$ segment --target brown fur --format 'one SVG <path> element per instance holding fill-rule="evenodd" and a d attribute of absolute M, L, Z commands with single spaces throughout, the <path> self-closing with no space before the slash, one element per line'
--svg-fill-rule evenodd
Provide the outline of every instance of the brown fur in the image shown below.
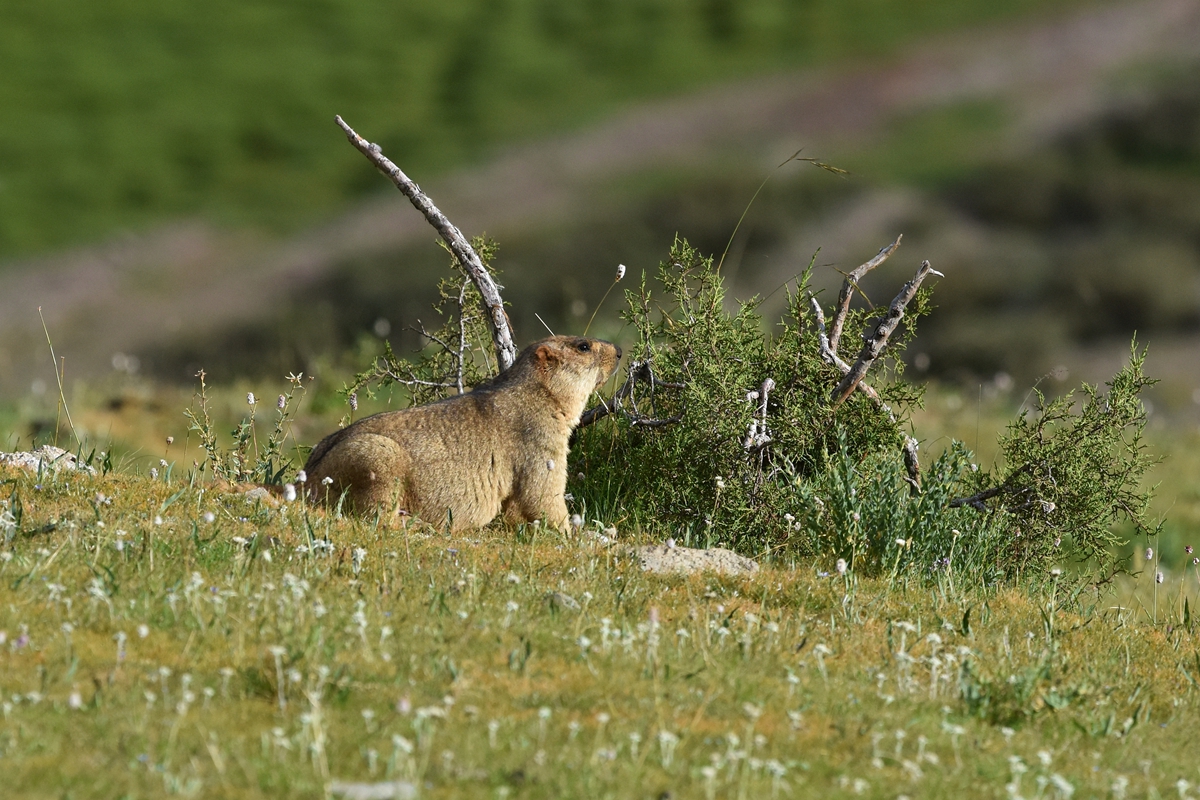
<path fill-rule="evenodd" d="M 622 351 L 606 341 L 558 335 L 529 345 L 506 372 L 465 394 L 416 408 L 376 414 L 326 437 L 314 448 L 305 467 L 310 498 L 337 500 L 345 491 L 349 507 L 359 514 L 378 509 L 394 514 L 408 514 L 437 525 L 448 520 L 454 530 L 484 526 L 502 512 L 512 523 L 543 519 L 557 527 L 564 527 L 569 517 L 564 499 L 569 439 L 580 418 L 589 395 L 614 373 Z"/>

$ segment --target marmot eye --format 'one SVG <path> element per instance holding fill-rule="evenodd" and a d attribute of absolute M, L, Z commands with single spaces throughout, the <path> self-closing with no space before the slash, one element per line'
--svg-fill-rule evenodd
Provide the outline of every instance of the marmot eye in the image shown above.
<path fill-rule="evenodd" d="M 589 352 L 591 348 L 589 342 L 583 342 L 577 345 L 577 349 L 582 352 Z"/>

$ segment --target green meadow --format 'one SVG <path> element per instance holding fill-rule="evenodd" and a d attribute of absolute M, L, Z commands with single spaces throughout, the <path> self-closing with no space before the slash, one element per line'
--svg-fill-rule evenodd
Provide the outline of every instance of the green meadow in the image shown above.
<path fill-rule="evenodd" d="M 1198 778 L 1194 755 L 1200 670 L 1194 628 L 1195 575 L 1155 592 L 1146 576 L 1122 598 L 1048 581 L 995 587 L 959 582 L 950 570 L 932 584 L 907 575 L 863 581 L 820 563 L 767 558 L 752 577 L 644 575 L 624 548 L 643 539 L 636 530 L 620 530 L 614 544 L 600 519 L 569 535 L 531 527 L 450 537 L 431 529 L 399 531 L 289 503 L 278 506 L 218 493 L 166 467 L 156 475 L 0 472 L 6 544 L 0 554 L 0 687 L 4 720 L 0 741 L 7 791 L 22 797 L 323 797 L 350 784 L 391 783 L 396 797 L 1072 797 L 1189 797 Z"/>
<path fill-rule="evenodd" d="M 706 0 L 610 0 L 582 3 L 565 0 L 463 0 L 448 3 L 327 1 L 315 3 L 219 2 L 202 6 L 178 0 L 85 4 L 61 0 L 32 4 L 6 0 L 0 6 L 0 120 L 0 261 L 198 215 L 227 227 L 290 231 L 323 219 L 381 186 L 334 133 L 334 113 L 352 121 L 419 177 L 478 162 L 504 144 L 583 126 L 631 103 L 735 79 L 842 60 L 879 58 L 924 35 L 1073 7 L 1079 0 L 1002 0 L 987 4 L 949 0 L 902 6 L 878 0 Z"/>

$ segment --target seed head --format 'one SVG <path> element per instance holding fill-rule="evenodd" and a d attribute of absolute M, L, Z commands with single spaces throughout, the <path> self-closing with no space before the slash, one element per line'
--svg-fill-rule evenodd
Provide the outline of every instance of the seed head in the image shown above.
<path fill-rule="evenodd" d="M 256 403 L 256 399 L 253 392 L 247 392 L 247 404 L 253 407 Z"/>
<path fill-rule="evenodd" d="M 1155 580 L 1157 584 L 1162 584 L 1164 581 L 1164 576 L 1161 571 L 1157 571 L 1155 575 Z"/>
<path fill-rule="evenodd" d="M 839 558 L 836 563 L 836 569 L 839 575 L 844 575 L 848 568 L 848 564 L 844 558 Z"/>
<path fill-rule="evenodd" d="M 616 275 L 616 282 L 622 280 L 626 273 L 626 266 L 623 264 L 619 264 L 617 268 Z"/>
<path fill-rule="evenodd" d="M 1146 548 L 1144 556 L 1146 560 L 1151 560 L 1154 556 L 1154 552 L 1153 548 Z"/>
<path fill-rule="evenodd" d="M 286 403 L 286 397 L 282 394 L 280 394 L 277 399 L 277 408 L 281 410 L 285 409 Z"/>
<path fill-rule="evenodd" d="M 296 478 L 296 483 L 302 484 L 306 483 L 307 479 L 306 471 L 302 469 L 297 472 Z"/>

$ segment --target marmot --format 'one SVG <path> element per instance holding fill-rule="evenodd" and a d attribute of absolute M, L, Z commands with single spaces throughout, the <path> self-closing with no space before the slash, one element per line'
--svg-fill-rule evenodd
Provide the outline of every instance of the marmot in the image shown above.
<path fill-rule="evenodd" d="M 502 511 L 510 522 L 545 521 L 563 529 L 569 520 L 565 502 L 568 444 L 590 394 L 614 373 L 622 351 L 610 342 L 580 337 L 555 336 L 534 343 L 525 348 L 508 370 L 464 394 L 419 407 L 371 415 L 322 439 L 312 451 L 305 466 L 310 499 L 335 501 L 344 491 L 349 508 L 360 515 L 376 509 L 398 515 L 412 515 L 434 525 L 448 522 L 452 531 L 485 526 Z"/>

